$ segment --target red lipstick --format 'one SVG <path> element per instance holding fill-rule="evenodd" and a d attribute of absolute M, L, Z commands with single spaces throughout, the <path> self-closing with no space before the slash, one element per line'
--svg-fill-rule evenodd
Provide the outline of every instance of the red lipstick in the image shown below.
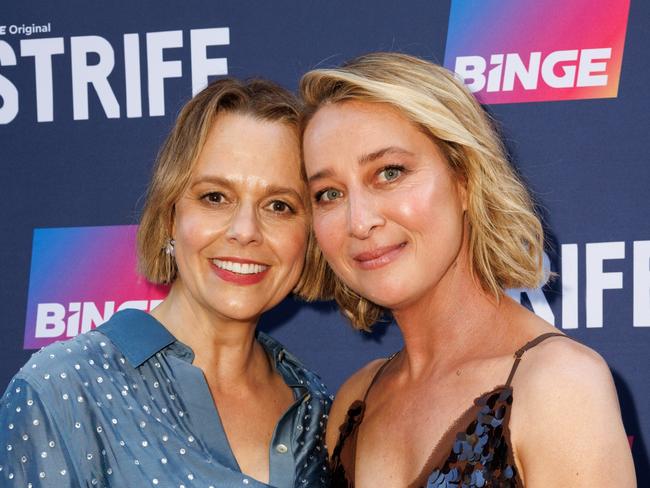
<path fill-rule="evenodd" d="M 261 282 L 266 276 L 270 267 L 266 264 L 248 259 L 236 257 L 219 257 L 211 260 L 212 267 L 218 277 L 223 280 L 238 285 L 252 285 Z"/>

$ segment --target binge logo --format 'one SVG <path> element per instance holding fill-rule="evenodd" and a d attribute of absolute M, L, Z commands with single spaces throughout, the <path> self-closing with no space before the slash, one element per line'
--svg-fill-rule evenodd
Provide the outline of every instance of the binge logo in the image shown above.
<path fill-rule="evenodd" d="M 599 98 L 613 98 L 617 96 L 630 0 L 597 3 L 592 0 L 452 0 L 444 66 L 458 74 L 483 104 Z"/>
<path fill-rule="evenodd" d="M 167 294 L 167 287 L 152 285 L 136 273 L 135 240 L 137 225 L 117 226 L 34 229 L 32 255 L 24 344 L 24 349 L 36 349 L 58 340 L 70 338 L 96 327 L 110 318 L 114 312 L 127 308 L 135 308 L 148 311 L 157 305 Z"/>

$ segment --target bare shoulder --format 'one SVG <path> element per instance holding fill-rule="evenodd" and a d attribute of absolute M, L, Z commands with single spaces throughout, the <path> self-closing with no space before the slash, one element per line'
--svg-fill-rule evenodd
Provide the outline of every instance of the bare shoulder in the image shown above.
<path fill-rule="evenodd" d="M 558 394 L 576 400 L 575 395 L 585 395 L 595 391 L 603 393 L 615 394 L 611 373 L 604 359 L 595 351 L 568 336 L 557 335 L 547 338 L 524 352 L 513 382 L 519 400 L 529 398 L 536 400 L 541 396 Z M 514 315 L 526 338 L 537 337 L 550 333 L 561 334 L 556 328 L 531 312 L 518 305 Z"/>
<path fill-rule="evenodd" d="M 514 400 L 511 421 L 512 440 L 517 461 L 526 481 L 526 486 L 635 486 L 631 454 L 623 426 L 616 391 L 611 373 L 605 361 L 597 352 L 567 337 L 553 337 L 525 352 L 513 382 Z M 611 465 L 617 465 L 617 470 L 608 470 Z"/>
<path fill-rule="evenodd" d="M 326 441 L 330 455 L 333 450 L 338 440 L 340 427 L 343 423 L 350 405 L 357 400 L 362 400 L 372 380 L 381 366 L 387 361 L 384 357 L 370 362 L 360 369 L 347 379 L 337 392 L 329 415 L 326 437 Z"/>
<path fill-rule="evenodd" d="M 568 337 L 557 336 L 549 338 L 524 353 L 513 383 L 520 396 L 530 396 L 534 398 L 540 395 L 556 394 L 567 395 L 572 398 L 576 396 L 595 393 L 615 393 L 611 372 L 605 361 L 597 352 L 582 344 Z"/>

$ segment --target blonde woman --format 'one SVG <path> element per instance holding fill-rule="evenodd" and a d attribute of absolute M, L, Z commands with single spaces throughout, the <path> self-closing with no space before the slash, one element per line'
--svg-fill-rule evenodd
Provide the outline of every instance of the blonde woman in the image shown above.
<path fill-rule="evenodd" d="M 303 128 L 303 154 L 313 206 L 313 228 L 322 253 L 315 251 L 314 259 L 320 260 L 321 296 L 335 298 L 355 327 L 367 330 L 384 311 L 390 313 L 401 329 L 405 347 L 390 358 L 373 361 L 354 374 L 340 389 L 331 412 L 327 436 L 335 487 L 562 487 L 635 487 L 634 469 L 619 410 L 616 392 L 607 365 L 597 353 L 574 341 L 506 296 L 504 290 L 511 287 L 536 287 L 544 279 L 542 269 L 543 232 L 528 193 L 508 163 L 499 140 L 485 112 L 453 74 L 440 67 L 404 54 L 379 53 L 363 56 L 338 69 L 314 70 L 303 77 L 300 90 L 306 106 Z"/>
<path fill-rule="evenodd" d="M 119 311 L 103 326 L 64 343 L 54 344 L 37 353 L 15 377 L 0 402 L 0 485 L 4 487 L 177 487 L 262 488 L 327 487 L 327 474 L 323 435 L 330 400 L 321 381 L 275 340 L 255 329 L 260 316 L 292 291 L 308 290 L 309 266 L 304 267 L 310 217 L 305 182 L 301 175 L 298 129 L 299 103 L 290 93 L 269 81 L 221 79 L 195 96 L 183 109 L 157 160 L 138 235 L 141 271 L 152 283 L 171 283 L 169 295 L 150 315 L 136 310 Z"/>

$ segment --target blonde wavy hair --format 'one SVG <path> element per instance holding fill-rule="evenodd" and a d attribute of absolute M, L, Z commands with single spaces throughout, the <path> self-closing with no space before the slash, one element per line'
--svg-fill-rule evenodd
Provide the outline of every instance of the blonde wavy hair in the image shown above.
<path fill-rule="evenodd" d="M 171 236 L 175 205 L 187 188 L 198 157 L 205 143 L 207 136 L 219 113 L 227 112 L 248 115 L 261 120 L 287 124 L 298 132 L 301 109 L 300 101 L 287 90 L 269 80 L 257 79 L 242 81 L 231 78 L 223 78 L 213 82 L 188 102 L 181 111 L 172 130 L 159 152 L 146 198 L 137 235 L 138 265 L 140 273 L 152 283 L 162 284 L 174 282 L 178 271 L 174 260 L 165 250 Z M 300 294 L 306 280 L 314 287 L 310 278 L 312 266 L 308 260 L 294 292 Z M 310 231 L 308 245 L 309 250 L 314 249 L 313 237 Z M 304 169 L 301 174 L 304 180 Z"/>
<path fill-rule="evenodd" d="M 388 104 L 397 109 L 425 132 L 444 153 L 451 168 L 466 185 L 468 198 L 469 249 L 472 274 L 484 290 L 499 299 L 507 288 L 533 288 L 543 283 L 543 230 L 529 193 L 508 161 L 504 148 L 490 118 L 474 97 L 454 74 L 442 67 L 409 55 L 394 53 L 371 53 L 355 59 L 339 68 L 313 70 L 304 75 L 300 83 L 300 92 L 304 105 L 301 125 L 303 133 L 311 118 L 323 105 L 340 103 L 351 100 Z M 383 315 L 384 309 L 355 293 L 334 274 L 318 248 L 314 245 L 310 250 L 314 285 L 306 290 L 308 299 L 335 299 L 344 314 L 356 328 L 366 330 Z"/>

